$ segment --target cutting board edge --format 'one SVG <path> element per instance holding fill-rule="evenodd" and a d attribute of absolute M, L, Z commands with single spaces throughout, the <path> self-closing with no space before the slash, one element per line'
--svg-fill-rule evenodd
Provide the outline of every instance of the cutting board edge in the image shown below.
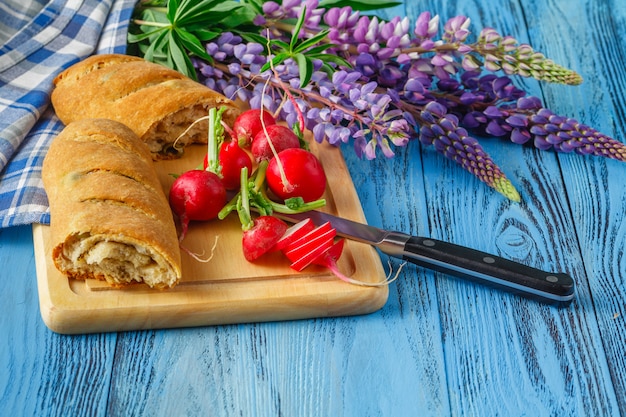
<path fill-rule="evenodd" d="M 148 307 L 139 304 L 124 306 L 117 304 L 124 299 L 112 299 L 105 293 L 94 292 L 87 298 L 79 296 L 71 289 L 68 280 L 62 285 L 50 281 L 48 271 L 52 264 L 46 262 L 44 233 L 48 225 L 34 224 L 33 233 L 41 316 L 45 324 L 51 331 L 61 334 L 76 334 L 221 325 L 261 322 L 269 322 L 327 317 L 350 316 L 369 314 L 379 310 L 386 304 L 389 295 L 388 286 L 372 287 L 355 286 L 335 279 L 303 278 L 288 278 L 276 281 L 289 281 L 298 291 L 292 296 L 277 294 L 261 300 L 248 300 L 245 308 L 233 311 L 233 298 L 212 298 L 208 295 L 200 294 L 190 285 L 184 295 L 191 297 L 190 303 L 182 304 L 173 300 L 167 301 L 168 292 L 154 292 L 151 297 L 158 296 L 165 302 Z M 210 293 L 209 287 L 217 291 L 232 289 L 233 283 L 205 284 L 203 293 Z M 256 286 L 264 286 L 269 283 L 258 282 L 242 283 L 236 285 L 254 290 Z M 90 302 L 98 303 L 98 299 L 109 302 L 104 308 L 90 309 Z M 383 268 L 378 258 L 375 267 Z M 375 252 L 373 248 L 362 249 Z"/>

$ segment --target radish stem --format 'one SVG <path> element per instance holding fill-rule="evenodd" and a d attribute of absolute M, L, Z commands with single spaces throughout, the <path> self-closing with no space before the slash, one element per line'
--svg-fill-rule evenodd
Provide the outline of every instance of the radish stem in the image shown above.
<path fill-rule="evenodd" d="M 239 197 L 237 201 L 237 210 L 242 227 L 244 231 L 248 230 L 253 227 L 253 221 L 250 214 L 250 201 L 247 170 L 245 166 L 241 171 L 241 186 L 240 193 Z"/>
<path fill-rule="evenodd" d="M 221 168 L 219 160 L 219 150 L 220 146 L 223 141 L 223 128 L 221 124 L 221 116 L 225 109 L 221 107 L 219 111 L 215 108 L 209 109 L 208 122 L 208 141 L 207 164 L 206 170 L 212 172 L 221 177 Z"/>

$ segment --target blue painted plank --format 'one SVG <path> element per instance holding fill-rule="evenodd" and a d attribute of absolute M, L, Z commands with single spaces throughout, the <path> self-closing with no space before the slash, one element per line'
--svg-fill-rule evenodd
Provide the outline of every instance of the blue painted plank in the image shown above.
<path fill-rule="evenodd" d="M 522 410 L 530 415 L 610 415 L 620 409 L 600 340 L 594 310 L 586 284 L 587 279 L 575 236 L 568 232 L 574 229 L 566 189 L 559 173 L 560 169 L 556 156 L 518 148 L 511 144 L 489 138 L 487 150 L 498 161 L 502 161 L 503 169 L 521 191 L 523 202 L 518 205 L 501 200 L 474 179 L 462 174 L 455 165 L 426 150 L 423 155 L 429 216 L 432 220 L 431 229 L 435 236 L 502 255 L 546 269 L 569 271 L 577 278 L 579 300 L 571 309 L 559 310 L 530 303 L 458 281 L 439 279 L 437 288 L 441 305 L 445 355 L 449 389 L 459 391 L 457 396 L 451 396 L 453 415 L 517 415 Z M 505 13 L 487 1 L 448 3 L 455 12 L 470 16 L 475 25 L 487 26 L 491 17 L 503 34 L 511 34 L 522 40 L 526 38 L 523 22 L 528 22 L 528 33 L 535 36 L 528 41 L 559 45 L 566 32 L 560 32 L 549 25 L 555 18 L 545 20 L 543 38 L 535 31 L 535 17 L 548 15 L 555 3 L 523 3 L 523 9 L 513 6 Z M 570 370 L 583 366 L 588 371 L 581 375 Z M 540 92 L 528 81 L 532 93 Z M 577 9 L 568 2 L 567 9 Z M 508 33 L 500 28 L 510 28 Z"/>
<path fill-rule="evenodd" d="M 3 313 L 0 317 L 0 362 L 4 364 L 0 370 L 0 416 L 105 415 L 107 396 L 116 338 L 116 334 L 64 337 L 50 332 L 43 323 L 39 311 L 31 227 L 26 226 L 0 229 L 0 303 Z"/>
<path fill-rule="evenodd" d="M 585 268 L 590 296 L 587 305 L 595 315 L 608 371 L 615 390 L 620 413 L 626 414 L 626 302 L 626 267 L 623 262 L 623 249 L 626 244 L 624 214 L 626 210 L 626 162 L 590 157 L 585 159 L 575 155 L 559 155 L 559 161 L 565 176 L 565 182 L 583 263 Z M 561 34 L 559 41 L 546 44 L 546 49 L 580 72 L 586 80 L 578 88 L 546 88 L 546 101 L 562 114 L 566 114 L 620 141 L 625 142 L 626 109 L 623 98 L 626 94 L 626 44 L 624 37 L 626 18 L 626 2 L 586 2 L 583 7 L 550 9 L 543 14 L 542 19 L 553 21 L 557 32 Z M 575 22 L 584 22 L 584 30 L 571 30 Z M 538 34 L 547 36 L 543 27 L 539 26 L 535 29 Z"/>
<path fill-rule="evenodd" d="M 533 151 L 496 139 L 487 139 L 487 148 L 522 193 L 523 203 L 513 205 L 434 151 L 414 143 L 391 160 L 361 161 L 346 146 L 344 153 L 370 223 L 413 233 L 431 235 L 548 269 L 563 269 L 575 275 L 578 300 L 568 309 L 560 310 L 409 265 L 390 289 L 389 303 L 380 311 L 369 316 L 84 336 L 58 336 L 46 329 L 39 316 L 30 228 L 0 229 L 0 339 L 0 361 L 8 366 L 0 367 L 0 414 L 16 416 L 89 415 L 331 415 L 335 416 L 556 415 L 626 415 L 625 267 L 622 259 L 625 236 L 626 193 L 623 184 L 626 166 L 621 162 Z M 581 87 L 561 87 L 524 80 L 519 83 L 557 110 L 624 140 L 625 52 L 626 5 L 619 2 L 570 0 L 495 2 L 487 0 L 463 1 L 407 1 L 409 18 L 426 9 L 447 18 L 462 13 L 471 16 L 474 28 L 494 26 L 504 34 L 511 34 L 582 73 L 586 80 Z M 589 44 L 604 45 L 603 49 L 584 47 Z"/>

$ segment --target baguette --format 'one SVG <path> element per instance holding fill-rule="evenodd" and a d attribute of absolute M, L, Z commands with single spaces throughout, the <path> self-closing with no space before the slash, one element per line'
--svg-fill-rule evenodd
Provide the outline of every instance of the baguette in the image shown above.
<path fill-rule="evenodd" d="M 223 117 L 224 122 L 231 125 L 240 111 L 233 101 L 176 71 L 140 58 L 121 54 L 93 55 L 68 68 L 55 78 L 51 100 L 57 115 L 64 124 L 87 118 L 104 118 L 119 121 L 132 129 L 148 146 L 154 159 L 169 159 L 180 156 L 187 145 L 193 143 L 207 143 L 208 133 L 208 122 L 193 123 L 208 115 L 208 109 L 215 107 L 226 107 Z M 181 136 L 192 125 L 191 129 Z"/>
<path fill-rule="evenodd" d="M 51 221 L 50 228 L 53 261 L 57 269 L 69 277 L 76 279 L 101 279 L 116 287 L 142 282 L 153 288 L 165 289 L 175 286 L 181 278 L 181 256 L 173 216 L 146 145 L 127 127 L 119 122 L 103 119 L 85 119 L 68 124 L 53 141 L 43 163 L 42 176 L 49 201 Z"/>

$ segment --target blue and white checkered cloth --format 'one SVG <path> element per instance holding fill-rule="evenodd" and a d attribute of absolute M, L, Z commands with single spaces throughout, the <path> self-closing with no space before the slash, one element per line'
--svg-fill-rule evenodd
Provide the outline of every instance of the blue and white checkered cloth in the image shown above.
<path fill-rule="evenodd" d="M 62 130 L 63 126 L 49 105 L 53 79 L 59 72 L 80 60 L 94 53 L 124 53 L 126 49 L 126 38 L 128 25 L 136 0 L 2 0 L 0 4 L 0 228 L 35 223 L 49 223 L 48 203 L 41 179 L 41 166 L 51 140 Z"/>

